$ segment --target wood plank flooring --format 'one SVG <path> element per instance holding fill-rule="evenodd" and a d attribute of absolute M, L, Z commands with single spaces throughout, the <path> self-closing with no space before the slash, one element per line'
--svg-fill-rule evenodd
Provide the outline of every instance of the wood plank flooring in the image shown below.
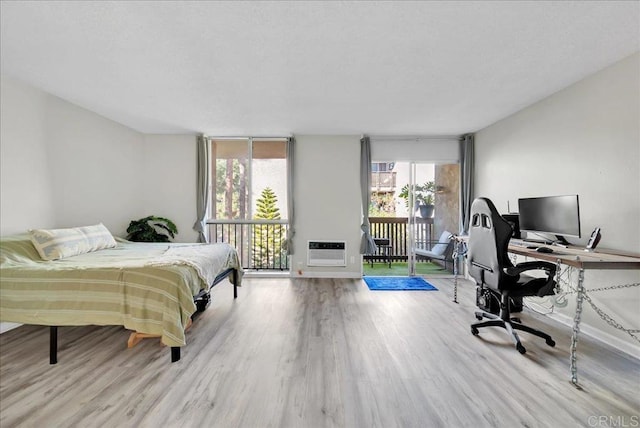
<path fill-rule="evenodd" d="M 430 280 L 440 291 L 424 292 L 370 292 L 362 280 L 300 279 L 246 279 L 237 300 L 232 299 L 232 286 L 225 282 L 214 289 L 212 304 L 187 333 L 181 361 L 171 364 L 169 350 L 153 338 L 127 350 L 128 332 L 120 327 L 60 327 L 58 361 L 54 367 L 48 364 L 48 327 L 24 326 L 0 335 L 0 427 L 376 427 L 562 427 L 619 426 L 638 426 L 640 411 L 640 362 L 582 335 L 579 344 L 579 378 L 584 390 L 576 390 L 569 381 L 569 355 L 570 329 L 526 310 L 521 316 L 524 322 L 550 333 L 558 344 L 554 349 L 527 333 L 520 334 L 527 352 L 523 357 L 515 350 L 507 335 L 498 329 L 485 329 L 475 338 L 468 327 L 474 320 L 474 287 L 464 280 L 459 290 L 459 304 L 452 303 L 452 279 L 436 278 Z"/>

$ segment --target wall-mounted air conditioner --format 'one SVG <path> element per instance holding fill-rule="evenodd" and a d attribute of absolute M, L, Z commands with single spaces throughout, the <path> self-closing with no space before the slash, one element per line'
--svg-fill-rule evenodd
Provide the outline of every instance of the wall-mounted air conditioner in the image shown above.
<path fill-rule="evenodd" d="M 346 266 L 346 241 L 315 241 L 308 241 L 308 251 L 307 266 Z"/>

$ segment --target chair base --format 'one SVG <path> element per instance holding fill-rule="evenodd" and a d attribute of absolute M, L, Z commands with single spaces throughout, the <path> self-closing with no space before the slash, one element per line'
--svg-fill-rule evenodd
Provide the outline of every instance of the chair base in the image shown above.
<path fill-rule="evenodd" d="M 471 331 L 474 336 L 479 334 L 479 328 L 495 326 L 504 328 L 511 337 L 514 342 L 515 346 L 519 353 L 525 354 L 526 350 L 522 344 L 515 330 L 524 331 L 544 339 L 547 345 L 554 347 L 556 343 L 549 335 L 541 331 L 522 324 L 518 318 L 512 318 L 508 317 L 506 320 L 502 317 L 488 312 L 480 311 L 474 313 L 478 320 L 482 320 L 484 318 L 488 318 L 489 320 L 471 324 Z"/>

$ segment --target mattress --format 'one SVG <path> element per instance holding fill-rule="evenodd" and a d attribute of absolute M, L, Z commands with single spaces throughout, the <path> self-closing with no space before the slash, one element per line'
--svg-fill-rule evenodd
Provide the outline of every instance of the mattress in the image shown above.
<path fill-rule="evenodd" d="M 196 309 L 193 299 L 202 289 L 207 289 L 218 275 L 228 269 L 236 269 L 239 273 L 229 278 L 240 285 L 242 271 L 236 250 L 228 244 L 135 243 L 119 239 L 117 247 L 52 261 L 43 261 L 31 243 L 28 234 L 5 237 L 0 240 L 0 321 L 53 326 L 102 325 L 121 325 L 128 329 L 160 336 L 163 344 L 173 347 L 185 345 L 185 328 Z"/>

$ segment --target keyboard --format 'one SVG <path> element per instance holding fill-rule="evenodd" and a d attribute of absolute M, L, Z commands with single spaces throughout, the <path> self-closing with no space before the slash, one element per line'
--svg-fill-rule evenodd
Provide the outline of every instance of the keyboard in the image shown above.
<path fill-rule="evenodd" d="M 511 245 L 524 247 L 531 246 L 531 243 L 525 241 L 521 239 L 512 238 L 511 240 L 510 238 L 509 244 Z"/>

